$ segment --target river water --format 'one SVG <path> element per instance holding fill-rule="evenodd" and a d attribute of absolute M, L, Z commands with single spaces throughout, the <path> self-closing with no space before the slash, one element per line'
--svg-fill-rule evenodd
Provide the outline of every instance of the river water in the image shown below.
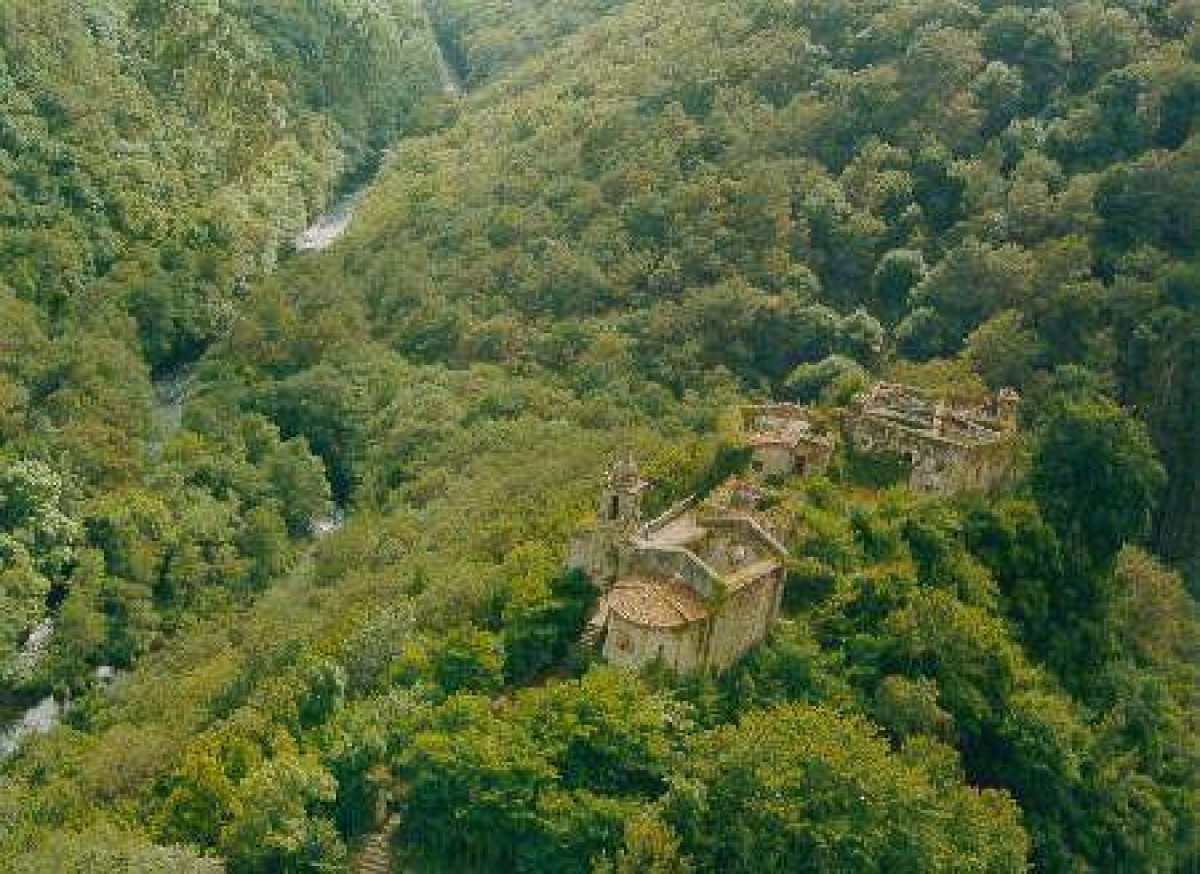
<path fill-rule="evenodd" d="M 442 80 L 443 92 L 448 97 L 460 97 L 464 95 L 466 90 L 465 82 L 457 70 L 452 67 L 448 61 L 444 51 L 439 50 L 438 55 L 439 69 Z"/>
<path fill-rule="evenodd" d="M 48 696 L 27 710 L 15 721 L 6 727 L 0 734 L 0 760 L 9 758 L 27 738 L 35 735 L 48 733 L 57 723 L 64 708 L 53 696 Z"/>
<path fill-rule="evenodd" d="M 24 739 L 35 734 L 46 733 L 56 724 L 62 709 L 60 704 L 51 696 L 47 696 L 33 706 L 21 713 L 0 732 L 0 761 L 13 754 Z M 20 673 L 30 673 L 45 653 L 54 629 L 54 621 L 46 617 L 29 634 L 16 660 L 16 670 Z"/>
<path fill-rule="evenodd" d="M 154 380 L 154 432 L 151 445 L 152 453 L 157 456 L 171 436 L 182 427 L 183 411 L 195 365 L 190 363 L 178 367 Z M 0 723 L 0 761 L 11 757 L 25 740 L 35 735 L 47 733 L 55 727 L 69 706 L 48 695 L 23 712 L 5 713 Z M 16 665 L 18 671 L 28 674 L 36 667 L 38 661 L 44 656 L 54 632 L 54 619 L 46 617 L 30 633 L 17 656 Z M 101 686 L 112 681 L 117 674 L 111 667 L 103 666 L 96 670 L 96 679 Z"/>
<path fill-rule="evenodd" d="M 294 246 L 297 252 L 317 252 L 328 248 L 342 236 L 350 226 L 360 203 L 372 180 L 335 203 L 328 211 L 321 215 L 307 228 L 299 233 L 294 240 Z M 438 61 L 443 93 L 448 97 L 457 98 L 465 94 L 465 85 L 459 73 L 449 64 L 443 51 L 438 51 Z"/>
<path fill-rule="evenodd" d="M 52 696 L 46 696 L 12 720 L 0 732 L 0 762 L 11 757 L 20 747 L 24 741 L 36 735 L 49 733 L 58 723 L 63 715 L 70 709 L 70 701 L 62 702 Z M 105 665 L 95 669 L 94 675 L 97 685 L 102 688 L 112 683 L 117 679 L 119 672 L 111 666 Z M 44 637 L 39 645 L 45 646 L 53 630 L 53 621 L 47 618 L 37 628 L 45 628 Z M 30 647 L 27 641 L 25 649 Z"/>
<path fill-rule="evenodd" d="M 161 449 L 162 444 L 181 428 L 184 405 L 194 369 L 195 363 L 190 363 L 179 366 L 154 380 L 155 408 L 155 449 Z"/>
<path fill-rule="evenodd" d="M 156 433 L 154 447 L 156 454 L 169 438 L 182 427 L 183 411 L 195 364 L 181 366 L 155 380 Z M 371 182 L 363 186 L 338 202 L 294 239 L 297 252 L 314 252 L 326 249 L 344 234 L 352 222 L 358 206 Z M 51 696 L 47 696 L 0 729 L 0 761 L 11 756 L 26 738 L 52 730 L 69 705 L 61 703 Z M 23 663 L 34 664 L 44 652 L 53 633 L 53 619 L 47 618 L 31 632 L 19 656 Z M 443 92 L 448 97 L 461 97 L 465 92 L 464 81 L 448 62 L 443 52 L 438 52 Z M 345 511 L 338 506 L 329 516 L 312 520 L 312 534 L 319 538 L 339 530 L 345 522 Z M 97 670 L 97 679 L 109 683 L 115 675 L 111 668 L 103 667 Z"/>
<path fill-rule="evenodd" d="M 294 245 L 298 252 L 320 251 L 327 248 L 343 235 L 350 225 L 363 193 L 362 188 L 339 202 L 329 211 L 322 215 L 308 228 L 303 231 L 296 237 Z"/>

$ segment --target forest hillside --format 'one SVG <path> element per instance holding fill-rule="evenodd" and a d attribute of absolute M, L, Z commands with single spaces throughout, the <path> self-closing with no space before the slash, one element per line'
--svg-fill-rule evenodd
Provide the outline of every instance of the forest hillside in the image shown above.
<path fill-rule="evenodd" d="M 1200 551 L 1200 13 L 1195 3 L 812 0 L 324 0 L 178 4 L 145 0 L 0 1 L 0 308 L 0 638 L 4 701 L 14 713 L 50 694 L 62 718 L 0 763 L 0 856 L 16 871 L 354 871 L 364 847 L 381 847 L 393 870 L 574 872 L 947 871 L 1192 871 L 1200 859 L 1197 707 Z M 563 562 L 615 456 L 633 454 L 649 480 L 647 515 L 750 470 L 733 411 L 754 400 L 794 401 L 832 422 L 875 380 L 902 382 L 956 402 L 1009 388 L 1019 393 L 1017 473 L 991 494 L 921 495 L 898 469 L 840 449 L 823 475 L 768 478 L 762 511 L 788 552 L 782 615 L 763 644 L 722 674 L 616 670 L 578 642 L 598 592 Z M 346 234 L 321 253 L 294 253 L 293 237 L 345 190 L 370 178 Z M 440 63 L 467 83 L 462 97 L 444 93 Z"/>

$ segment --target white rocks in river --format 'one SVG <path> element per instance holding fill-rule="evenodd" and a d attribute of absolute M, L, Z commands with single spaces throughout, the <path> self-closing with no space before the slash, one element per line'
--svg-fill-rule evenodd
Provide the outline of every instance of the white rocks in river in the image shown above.
<path fill-rule="evenodd" d="M 310 526 L 312 534 L 316 537 L 322 537 L 337 531 L 341 529 L 345 522 L 345 510 L 340 507 L 335 507 L 333 511 L 327 516 L 315 518 L 311 521 Z"/>
<path fill-rule="evenodd" d="M 335 208 L 319 217 L 315 223 L 296 237 L 295 244 L 296 251 L 320 251 L 326 249 L 345 233 L 352 220 L 360 198 L 358 193 L 338 203 Z"/>
<path fill-rule="evenodd" d="M 22 655 L 36 661 L 45 651 L 54 631 L 54 620 L 48 617 L 37 624 L 28 636 L 22 648 Z"/>
<path fill-rule="evenodd" d="M 54 630 L 54 621 L 48 617 L 37 624 L 30 632 L 19 651 L 15 656 L 12 666 L 16 675 L 28 675 L 37 665 L 45 654 Z"/>
<path fill-rule="evenodd" d="M 48 733 L 57 723 L 63 711 L 63 706 L 53 696 L 48 696 L 24 713 L 21 718 L 6 728 L 0 735 L 0 759 L 10 757 L 25 739 L 34 735 Z"/>

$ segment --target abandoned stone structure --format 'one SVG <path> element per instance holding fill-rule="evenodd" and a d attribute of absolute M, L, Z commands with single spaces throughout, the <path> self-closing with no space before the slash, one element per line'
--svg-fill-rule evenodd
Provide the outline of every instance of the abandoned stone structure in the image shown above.
<path fill-rule="evenodd" d="M 1013 390 L 1006 389 L 975 404 L 953 405 L 911 387 L 881 382 L 856 396 L 845 418 L 845 436 L 850 445 L 862 452 L 893 452 L 905 457 L 911 464 L 910 486 L 917 491 L 942 494 L 993 488 L 1008 475 L 1012 465 L 1017 432 L 1016 413 L 1019 397 Z"/>
<path fill-rule="evenodd" d="M 584 638 L 601 645 L 606 660 L 633 670 L 656 661 L 681 673 L 727 668 L 766 636 L 780 609 L 786 550 L 758 517 L 744 510 L 709 506 L 691 498 L 651 521 L 641 521 L 641 498 L 647 486 L 633 461 L 620 461 L 610 471 L 594 525 L 574 538 L 569 561 L 571 566 L 584 570 L 603 592 Z"/>
<path fill-rule="evenodd" d="M 749 446 L 752 450 L 751 463 L 755 471 L 763 476 L 814 475 L 823 473 L 829 466 L 835 450 L 835 442 L 832 436 L 823 432 L 813 423 L 809 411 L 803 406 L 785 403 L 775 403 L 743 407 L 741 411 L 743 427 L 750 435 Z"/>

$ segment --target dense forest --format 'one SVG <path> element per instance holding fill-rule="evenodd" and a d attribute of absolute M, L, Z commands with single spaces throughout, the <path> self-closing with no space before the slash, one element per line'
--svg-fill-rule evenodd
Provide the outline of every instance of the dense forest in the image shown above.
<path fill-rule="evenodd" d="M 8 717 L 51 693 L 65 710 L 56 729 L 27 739 L 0 767 L 0 859 L 13 871 L 350 871 L 367 837 L 384 835 L 397 870 L 582 872 L 897 871 L 1192 871 L 1199 863 L 1200 542 L 1200 7 L 1190 0 L 1014 4 L 941 0 L 243 0 L 186 4 L 155 0 L 0 0 L 0 711 Z M 650 475 L 654 508 L 709 487 L 742 464 L 729 414 L 739 402 L 775 397 L 833 409 L 879 377 L 961 397 L 1010 386 L 1021 392 L 1021 476 L 998 494 L 931 498 L 842 456 L 825 476 L 771 482 L 769 517 L 790 550 L 784 617 L 763 646 L 722 675 L 619 672 L 576 643 L 596 593 L 563 559 L 614 453 L 633 452 Z M 295 253 L 294 236 L 343 192 L 373 176 L 347 235 L 324 253 Z M 461 99 L 444 93 L 442 63 L 469 85 Z"/>

